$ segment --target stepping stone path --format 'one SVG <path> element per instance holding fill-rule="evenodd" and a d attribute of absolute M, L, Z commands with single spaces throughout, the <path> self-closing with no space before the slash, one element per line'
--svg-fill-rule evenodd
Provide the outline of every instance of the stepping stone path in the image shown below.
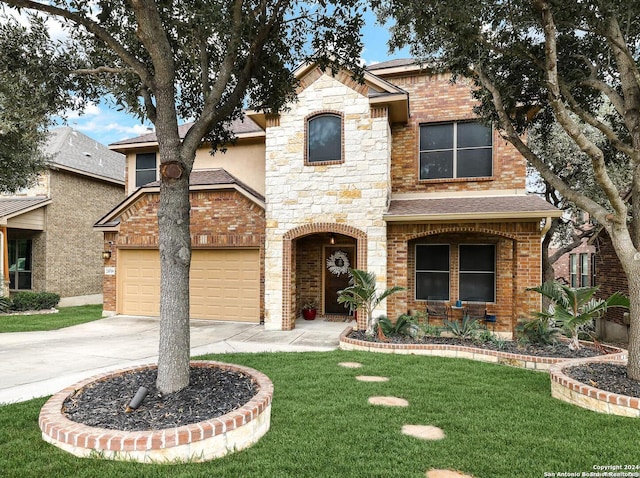
<path fill-rule="evenodd" d="M 440 440 L 445 438 L 445 435 L 442 429 L 434 426 L 424 425 L 404 425 L 402 428 L 402 433 L 406 435 L 425 440 Z"/>
<path fill-rule="evenodd" d="M 340 362 L 342 363 L 338 363 L 338 365 L 347 368 L 361 368 L 362 366 L 362 364 L 357 362 Z"/>
<path fill-rule="evenodd" d="M 426 477 L 429 478 L 474 478 L 470 475 L 463 474 L 459 472 L 451 470 L 444 470 L 434 469 L 426 472 Z"/>
<path fill-rule="evenodd" d="M 355 377 L 356 379 L 357 380 L 365 382 L 385 382 L 389 381 L 389 377 L 375 376 L 367 376 L 361 375 Z"/>
<path fill-rule="evenodd" d="M 396 397 L 386 396 L 376 396 L 368 398 L 368 403 L 375 405 L 390 406 L 401 407 L 405 407 L 409 406 L 409 402 L 405 399 Z"/>
<path fill-rule="evenodd" d="M 403 434 L 425 440 L 440 440 L 445 438 L 444 431 L 438 427 L 426 425 L 404 425 L 402 429 Z M 369 403 L 375 405 L 403 407 L 409 406 L 408 400 L 402 398 L 387 396 L 373 396 L 368 399 Z M 446 470 L 434 469 L 426 472 L 426 478 L 474 478 L 473 476 L 464 474 L 460 472 L 452 470 Z M 387 382 L 390 378 L 379 376 L 369 376 L 361 375 L 355 377 L 357 380 L 365 382 Z M 363 364 L 356 362 L 342 362 L 337 365 L 348 368 L 361 368 Z"/>

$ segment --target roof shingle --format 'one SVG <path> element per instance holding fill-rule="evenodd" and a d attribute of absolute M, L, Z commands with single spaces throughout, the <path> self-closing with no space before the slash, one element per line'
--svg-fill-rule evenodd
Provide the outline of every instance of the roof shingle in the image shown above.
<path fill-rule="evenodd" d="M 443 217 L 471 215 L 476 216 L 484 214 L 488 217 L 497 216 L 510 216 L 517 218 L 523 215 L 531 216 L 537 214 L 541 217 L 559 215 L 559 210 L 538 196 L 532 195 L 504 195 L 504 196 L 433 198 L 407 199 L 395 199 L 391 201 L 387 214 L 388 218 L 408 216 L 422 216 L 435 219 Z"/>

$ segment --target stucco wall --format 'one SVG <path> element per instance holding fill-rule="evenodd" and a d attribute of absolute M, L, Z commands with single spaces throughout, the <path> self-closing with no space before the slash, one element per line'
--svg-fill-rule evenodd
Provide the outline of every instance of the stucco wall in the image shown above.
<path fill-rule="evenodd" d="M 226 153 L 219 152 L 214 155 L 210 154 L 210 148 L 205 145 L 197 151 L 194 166 L 194 170 L 222 168 L 253 189 L 261 194 L 265 193 L 265 147 L 263 138 L 237 140 L 236 144 L 228 145 Z M 147 148 L 143 150 L 129 152 L 127 156 L 126 165 L 127 190 L 129 195 L 135 191 L 136 153 L 154 152 L 154 149 Z"/>

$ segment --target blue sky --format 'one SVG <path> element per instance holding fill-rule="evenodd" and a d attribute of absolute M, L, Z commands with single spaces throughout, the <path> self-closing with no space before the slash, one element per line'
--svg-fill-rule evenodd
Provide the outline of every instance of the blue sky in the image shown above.
<path fill-rule="evenodd" d="M 147 133 L 152 125 L 149 123 L 141 124 L 139 120 L 127 115 L 104 103 L 89 106 L 83 115 L 72 114 L 68 115 L 68 125 L 94 139 L 106 145 L 124 139 Z M 396 58 L 405 58 L 410 56 L 406 49 L 389 55 L 387 44 L 389 36 L 388 29 L 377 24 L 375 17 L 370 11 L 365 14 L 366 25 L 363 31 L 364 49 L 362 53 L 362 58 L 366 64 L 372 64 Z"/>

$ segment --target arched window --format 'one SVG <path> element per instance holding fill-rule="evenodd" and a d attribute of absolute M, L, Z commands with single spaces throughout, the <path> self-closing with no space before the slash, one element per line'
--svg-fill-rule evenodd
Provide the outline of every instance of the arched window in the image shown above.
<path fill-rule="evenodd" d="M 339 114 L 328 113 L 314 116 L 307 120 L 307 132 L 306 157 L 308 163 L 314 163 L 332 161 L 342 161 L 342 118 Z"/>

